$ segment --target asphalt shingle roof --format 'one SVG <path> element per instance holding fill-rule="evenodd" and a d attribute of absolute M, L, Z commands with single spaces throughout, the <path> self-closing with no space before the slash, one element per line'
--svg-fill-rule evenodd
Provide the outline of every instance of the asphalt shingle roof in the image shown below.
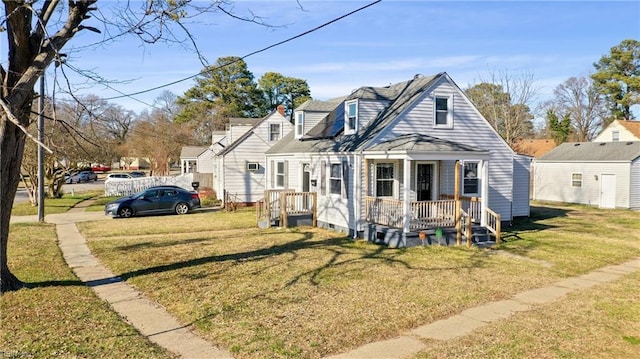
<path fill-rule="evenodd" d="M 569 162 L 592 161 L 632 161 L 640 157 L 640 141 L 622 141 L 620 142 L 574 142 L 564 143 L 540 157 L 537 161 L 565 161 Z"/>
<path fill-rule="evenodd" d="M 346 97 L 345 101 L 356 99 L 383 100 L 389 101 L 388 106 L 364 128 L 360 129 L 356 135 L 342 135 L 344 116 L 344 108 L 337 103 L 332 104 L 331 112 L 303 137 L 299 140 L 294 139 L 294 135 L 287 136 L 269 150 L 268 154 L 282 153 L 344 151 L 352 151 L 362 148 L 386 126 L 394 120 L 420 97 L 428 87 L 445 73 L 441 73 L 434 76 L 416 76 L 411 80 L 402 82 L 384 87 L 362 87 L 356 90 Z"/>
<path fill-rule="evenodd" d="M 209 148 L 208 146 L 183 146 L 181 150 L 180 158 L 183 159 L 192 158 L 196 158 Z"/>
<path fill-rule="evenodd" d="M 422 134 L 404 134 L 387 141 L 378 144 L 367 149 L 367 151 L 402 151 L 431 152 L 488 152 L 485 150 L 442 139 Z"/>

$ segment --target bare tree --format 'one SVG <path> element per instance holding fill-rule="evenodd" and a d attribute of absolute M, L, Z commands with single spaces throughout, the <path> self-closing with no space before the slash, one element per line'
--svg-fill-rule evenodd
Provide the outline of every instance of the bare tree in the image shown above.
<path fill-rule="evenodd" d="M 31 108 L 34 98 L 34 86 L 47 67 L 55 61 L 64 68 L 75 69 L 70 63 L 63 64 L 65 56 L 62 50 L 73 37 L 86 30 L 105 34 L 96 45 L 104 46 L 125 36 L 135 36 L 147 43 L 169 42 L 187 47 L 198 55 L 206 67 L 206 61 L 199 51 L 193 38 L 182 21 L 200 13 L 217 11 L 241 19 L 233 14 L 230 1 L 222 0 L 205 3 L 186 0 L 178 1 L 149 1 L 137 3 L 127 2 L 105 7 L 117 12 L 117 14 L 98 12 L 97 0 L 69 1 L 50 0 L 41 2 L 22 0 L 3 0 L 4 17 L 0 19 L 0 28 L 7 39 L 6 59 L 0 67 L 0 293 L 21 288 L 24 284 L 12 274 L 7 264 L 7 248 L 10 216 L 20 176 L 20 172 L 30 119 Z M 261 18 L 251 17 L 245 20 L 261 24 Z M 94 81 L 103 80 L 85 72 Z"/>
<path fill-rule="evenodd" d="M 554 98 L 553 102 L 558 113 L 561 117 L 566 116 L 570 118 L 575 136 L 575 140 L 580 142 L 591 141 L 598 133 L 602 127 L 603 122 L 606 112 L 603 102 L 591 78 L 582 76 L 584 77 L 571 77 L 554 89 Z"/>
<path fill-rule="evenodd" d="M 538 93 L 538 89 L 535 85 L 532 73 L 526 73 L 516 77 L 507 71 L 494 72 L 490 73 L 488 80 L 480 79 L 480 83 L 464 91 L 482 114 L 493 126 L 509 145 L 513 145 L 518 138 L 530 136 L 533 131 L 533 116 L 530 109 Z"/>

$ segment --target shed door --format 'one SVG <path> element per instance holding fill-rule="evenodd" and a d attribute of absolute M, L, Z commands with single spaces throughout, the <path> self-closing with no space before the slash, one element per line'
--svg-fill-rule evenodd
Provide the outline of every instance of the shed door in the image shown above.
<path fill-rule="evenodd" d="M 616 174 L 601 174 L 601 189 L 600 208 L 616 208 Z"/>

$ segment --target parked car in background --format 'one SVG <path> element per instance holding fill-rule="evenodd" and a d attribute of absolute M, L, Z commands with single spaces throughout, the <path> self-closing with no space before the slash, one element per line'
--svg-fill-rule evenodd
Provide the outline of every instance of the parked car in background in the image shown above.
<path fill-rule="evenodd" d="M 112 179 L 128 179 L 135 178 L 129 174 L 130 173 L 120 172 L 115 172 L 107 175 L 107 180 Z"/>
<path fill-rule="evenodd" d="M 146 173 L 142 171 L 133 171 L 128 173 L 130 174 L 129 175 L 135 178 L 140 177 L 145 177 L 146 175 Z"/>
<path fill-rule="evenodd" d="M 81 171 L 73 174 L 65 175 L 65 183 L 69 184 L 93 181 L 97 181 L 97 174 L 91 171 Z"/>
<path fill-rule="evenodd" d="M 111 171 L 111 167 L 109 166 L 104 165 L 100 164 L 95 164 L 91 166 L 91 170 L 95 172 L 106 172 Z"/>
<path fill-rule="evenodd" d="M 140 215 L 161 214 L 167 214 L 172 213 L 181 215 L 186 214 L 195 209 L 201 206 L 198 193 L 194 191 L 189 191 L 180 187 L 174 186 L 154 186 L 129 197 L 122 197 L 110 202 L 105 205 L 105 214 L 115 217 L 127 218 Z"/>

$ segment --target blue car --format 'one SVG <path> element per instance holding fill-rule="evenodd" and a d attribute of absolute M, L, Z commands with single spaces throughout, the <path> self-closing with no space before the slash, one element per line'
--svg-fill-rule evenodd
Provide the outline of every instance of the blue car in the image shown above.
<path fill-rule="evenodd" d="M 174 214 L 183 215 L 201 206 L 200 199 L 198 193 L 194 191 L 190 191 L 176 186 L 155 186 L 131 196 L 119 198 L 106 204 L 105 207 L 105 214 L 115 217 L 126 218 L 134 216 L 157 214 Z"/>

